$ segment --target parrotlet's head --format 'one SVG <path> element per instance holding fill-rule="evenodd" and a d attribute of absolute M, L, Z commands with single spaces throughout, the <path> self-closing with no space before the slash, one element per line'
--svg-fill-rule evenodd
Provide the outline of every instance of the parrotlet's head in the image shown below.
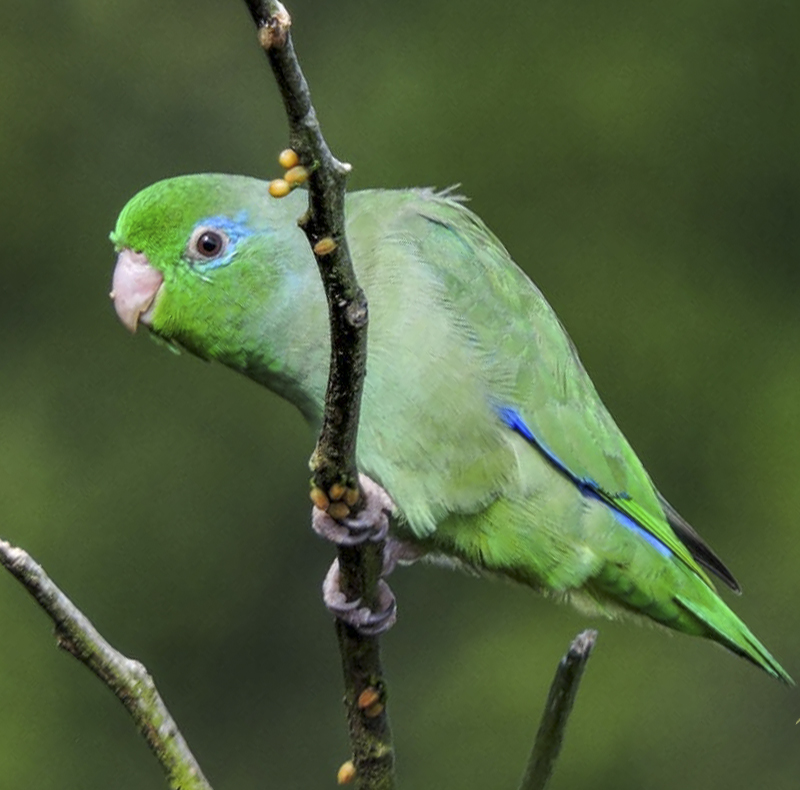
<path fill-rule="evenodd" d="M 238 176 L 208 174 L 179 177 L 161 181 L 139 192 L 124 208 L 110 237 L 118 254 L 110 295 L 120 320 L 132 333 L 141 323 L 159 337 L 184 347 L 203 358 L 214 358 L 241 370 L 249 338 L 271 330 L 264 321 L 279 322 L 283 310 L 291 308 L 297 277 L 292 274 L 301 250 L 307 256 L 307 244 L 296 224 L 305 200 L 300 194 L 277 200 L 269 196 L 265 182 Z"/>

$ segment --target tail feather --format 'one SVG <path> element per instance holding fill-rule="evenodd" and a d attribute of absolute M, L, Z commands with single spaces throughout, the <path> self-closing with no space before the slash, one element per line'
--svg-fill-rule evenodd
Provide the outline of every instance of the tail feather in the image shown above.
<path fill-rule="evenodd" d="M 707 631 L 706 635 L 732 652 L 750 661 L 777 679 L 791 686 L 795 685 L 794 681 L 748 628 L 716 595 L 712 601 L 713 607 L 708 607 L 697 601 L 680 596 L 675 599 L 680 606 L 696 618 Z"/>

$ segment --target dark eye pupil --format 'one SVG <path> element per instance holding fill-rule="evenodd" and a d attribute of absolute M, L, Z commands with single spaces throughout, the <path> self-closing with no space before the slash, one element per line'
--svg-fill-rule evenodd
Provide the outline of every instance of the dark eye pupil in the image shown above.
<path fill-rule="evenodd" d="M 213 257 L 219 253 L 223 245 L 222 237 L 218 233 L 211 231 L 206 231 L 198 238 L 196 246 L 198 252 L 205 257 Z"/>

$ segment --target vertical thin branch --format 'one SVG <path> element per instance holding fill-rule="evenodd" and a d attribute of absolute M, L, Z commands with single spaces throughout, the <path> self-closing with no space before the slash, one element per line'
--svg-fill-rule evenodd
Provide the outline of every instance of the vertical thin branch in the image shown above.
<path fill-rule="evenodd" d="M 584 670 L 597 638 L 597 630 L 586 630 L 578 635 L 573 641 L 566 655 L 562 658 L 549 691 L 548 697 L 523 780 L 519 790 L 543 790 L 547 786 L 563 743 L 567 721 L 573 706 Z"/>
<path fill-rule="evenodd" d="M 357 484 L 355 452 L 360 404 L 367 359 L 367 301 L 356 280 L 345 234 L 344 207 L 346 179 L 352 167 L 333 156 L 322 134 L 310 96 L 310 91 L 295 54 L 290 32 L 291 20 L 282 3 L 247 0 L 247 5 L 259 29 L 259 40 L 266 53 L 281 94 L 289 123 L 290 144 L 309 171 L 309 211 L 300 222 L 315 255 L 330 307 L 331 361 L 323 425 L 312 464 L 318 486 L 324 491 L 337 482 L 353 486 Z M 323 239 L 333 239 L 333 247 L 318 246 Z"/>
<path fill-rule="evenodd" d="M 326 493 L 334 489 L 358 492 L 356 444 L 360 405 L 367 360 L 367 301 L 356 280 L 347 243 L 344 217 L 345 183 L 350 166 L 337 160 L 326 145 L 311 101 L 309 89 L 296 56 L 290 34 L 291 18 L 282 4 L 273 0 L 245 0 L 280 90 L 289 123 L 290 144 L 309 173 L 309 211 L 300 221 L 315 256 L 329 304 L 331 359 L 322 430 L 311 463 L 314 487 Z M 384 685 L 378 638 L 363 636 L 341 621 L 336 624 L 345 681 L 345 696 L 357 787 L 386 790 L 394 787 L 394 762 L 390 728 L 384 702 Z M 382 571 L 384 543 L 368 541 L 357 546 L 338 548 L 341 588 L 348 599 L 361 598 L 371 608 L 377 608 L 377 582 Z M 376 688 L 382 697 L 379 705 L 361 705 L 362 694 Z"/>

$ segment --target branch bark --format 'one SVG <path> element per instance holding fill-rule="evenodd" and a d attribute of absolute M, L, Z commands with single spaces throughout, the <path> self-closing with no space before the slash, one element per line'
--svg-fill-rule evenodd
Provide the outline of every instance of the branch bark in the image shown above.
<path fill-rule="evenodd" d="M 245 0 L 280 90 L 289 123 L 290 145 L 309 174 L 309 210 L 300 222 L 315 256 L 329 305 L 331 358 L 322 431 L 310 463 L 314 490 L 324 492 L 324 499 L 342 499 L 330 492 L 359 492 L 356 447 L 359 412 L 367 358 L 367 299 L 356 281 L 345 234 L 344 204 L 346 178 L 351 168 L 334 157 L 322 134 L 310 96 L 310 92 L 296 56 L 290 35 L 291 18 L 281 3 L 274 0 Z M 394 787 L 394 756 L 388 717 L 385 706 L 385 690 L 378 638 L 362 636 L 349 626 L 337 620 L 336 626 L 345 682 L 345 700 L 358 789 L 387 790 Z M 372 609 L 377 608 L 377 583 L 383 567 L 384 542 L 368 541 L 356 546 L 338 548 L 340 585 L 348 600 L 360 598 Z M 363 502 L 357 500 L 352 506 L 355 512 Z"/>
<path fill-rule="evenodd" d="M 27 552 L 0 539 L 0 563 L 10 571 L 36 600 L 54 622 L 57 644 L 84 664 L 106 685 L 111 689 L 126 708 L 165 771 L 171 788 L 175 790 L 212 790 L 156 688 L 152 678 L 140 662 L 126 657 L 111 646 L 99 633 L 88 619 L 57 586 Z"/>
<path fill-rule="evenodd" d="M 519 790 L 544 790 L 551 777 L 563 743 L 566 725 L 576 697 L 581 678 L 597 638 L 598 632 L 594 630 L 586 630 L 579 634 L 573 641 L 567 653 L 561 660 L 549 692 L 547 701 L 522 783 Z"/>

